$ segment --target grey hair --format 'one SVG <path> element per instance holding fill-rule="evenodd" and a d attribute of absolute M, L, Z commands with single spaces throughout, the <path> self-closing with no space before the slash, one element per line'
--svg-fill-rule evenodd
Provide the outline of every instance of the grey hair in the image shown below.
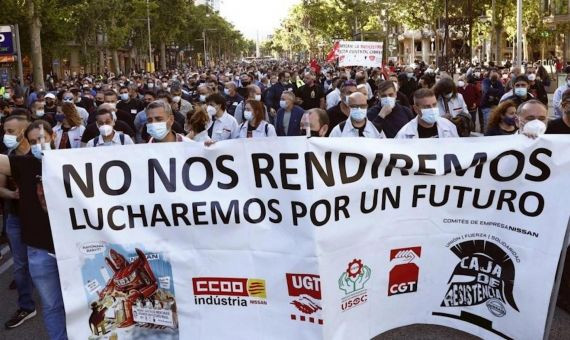
<path fill-rule="evenodd" d="M 518 116 L 522 115 L 527 105 L 535 104 L 540 105 L 548 114 L 548 108 L 540 101 L 536 99 L 532 99 L 528 101 L 523 103 L 517 108 L 517 112 L 516 112 Z"/>
<path fill-rule="evenodd" d="M 168 117 L 169 116 L 173 115 L 173 112 L 171 106 L 166 102 L 162 100 L 156 100 L 152 102 L 147 106 L 145 111 L 147 112 L 153 109 L 163 108 L 166 113 Z"/>

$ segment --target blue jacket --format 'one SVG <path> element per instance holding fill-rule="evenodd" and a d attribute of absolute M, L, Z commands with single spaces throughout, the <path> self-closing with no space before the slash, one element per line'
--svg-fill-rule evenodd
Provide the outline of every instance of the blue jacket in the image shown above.
<path fill-rule="evenodd" d="M 284 132 L 283 121 L 285 110 L 281 108 L 277 111 L 276 119 L 275 124 L 276 131 L 278 136 L 301 136 L 300 129 L 300 125 L 301 119 L 305 111 L 300 107 L 295 105 L 292 110 L 287 132 Z"/>
<path fill-rule="evenodd" d="M 264 100 L 267 107 L 271 109 L 272 108 L 276 110 L 276 111 L 280 108 L 279 104 L 281 97 L 282 93 L 286 90 L 293 91 L 293 85 L 291 84 L 284 85 L 280 82 L 273 85 L 266 91 Z"/>

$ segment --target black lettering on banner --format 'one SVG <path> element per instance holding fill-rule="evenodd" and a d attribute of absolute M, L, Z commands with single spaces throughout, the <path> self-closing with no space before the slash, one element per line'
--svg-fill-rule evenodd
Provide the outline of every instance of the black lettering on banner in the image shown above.
<path fill-rule="evenodd" d="M 252 224 L 256 224 L 261 222 L 265 219 L 266 213 L 265 205 L 264 204 L 261 200 L 256 198 L 253 198 L 246 201 L 243 208 L 244 212 L 244 218 L 248 223 Z M 258 206 L 259 204 L 260 211 L 260 215 L 257 219 L 250 216 L 250 205 L 254 204 L 255 202 Z"/>
<path fill-rule="evenodd" d="M 298 222 L 299 218 L 305 217 L 307 213 L 307 207 L 301 202 L 296 201 L 292 201 L 291 204 L 291 209 L 292 213 L 293 223 L 294 226 L 298 226 Z"/>
<path fill-rule="evenodd" d="M 532 152 L 529 158 L 530 164 L 541 170 L 541 174 L 537 176 L 526 174 L 524 178 L 531 181 L 540 182 L 545 181 L 550 177 L 551 171 L 548 165 L 538 159 L 538 156 L 542 154 L 549 156 L 547 157 L 552 157 L 552 151 L 544 148 L 538 148 Z"/>
<path fill-rule="evenodd" d="M 278 188 L 277 184 L 271 172 L 274 166 L 274 162 L 272 157 L 268 154 L 256 153 L 251 155 L 252 159 L 252 163 L 255 182 L 257 189 L 262 187 L 261 175 L 265 176 L 269 182 L 271 186 L 271 188 L 276 189 Z M 266 160 L 266 166 L 262 168 L 260 165 L 260 160 Z"/>
<path fill-rule="evenodd" d="M 166 215 L 161 204 L 155 204 L 154 207 L 151 219 L 151 225 L 152 227 L 156 226 L 157 223 L 163 223 L 170 228 L 171 224 Z"/>
<path fill-rule="evenodd" d="M 102 166 L 99 175 L 99 179 L 101 190 L 106 194 L 112 196 L 118 196 L 123 194 L 128 191 L 130 187 L 132 179 L 130 169 L 127 163 L 118 160 L 114 160 L 106 163 Z M 122 170 L 123 174 L 123 183 L 121 187 L 117 189 L 110 188 L 107 179 L 109 170 L 113 167 L 118 167 Z"/>
<path fill-rule="evenodd" d="M 504 202 L 508 207 L 511 212 L 515 212 L 515 208 L 513 202 L 512 202 L 516 197 L 516 192 L 512 190 L 501 190 L 499 196 L 497 204 L 497 210 L 502 210 Z"/>
<path fill-rule="evenodd" d="M 192 191 L 197 192 L 205 190 L 210 187 L 213 181 L 213 170 L 211 165 L 208 160 L 201 157 L 189 157 L 184 164 L 182 172 L 182 177 L 184 185 L 188 190 Z M 203 165 L 206 175 L 203 183 L 199 185 L 193 184 L 190 179 L 190 167 L 195 163 L 200 163 Z"/>
<path fill-rule="evenodd" d="M 485 204 L 481 205 L 479 202 L 481 191 L 480 189 L 475 189 L 474 193 L 473 206 L 478 209 L 486 209 L 490 207 L 492 205 L 496 191 L 494 190 L 490 190 L 487 202 Z"/>
<path fill-rule="evenodd" d="M 232 200 L 229 204 L 227 211 L 228 212 L 224 212 L 219 201 L 211 201 L 211 208 L 212 224 L 217 224 L 217 217 L 219 216 L 223 223 L 224 224 L 229 224 L 231 220 L 232 212 L 235 216 L 235 223 L 240 223 L 239 204 L 239 200 Z"/>
<path fill-rule="evenodd" d="M 281 223 L 283 219 L 282 215 L 279 209 L 278 210 L 279 202 L 279 201 L 275 199 L 270 199 L 268 202 L 268 207 L 269 211 L 273 213 L 275 216 L 269 218 L 270 222 L 275 223 Z"/>
<path fill-rule="evenodd" d="M 366 158 L 362 155 L 354 153 L 339 153 L 339 164 L 341 180 L 341 184 L 347 184 L 351 183 L 356 182 L 361 179 L 364 173 L 366 164 Z M 358 161 L 358 167 L 356 173 L 351 176 L 348 175 L 346 165 L 348 157 L 356 158 Z"/>
<path fill-rule="evenodd" d="M 321 226 L 325 225 L 329 221 L 331 213 L 331 206 L 328 200 L 323 199 L 317 201 L 313 204 L 311 205 L 310 212 L 310 217 L 312 224 L 318 227 Z M 321 221 L 317 220 L 316 212 L 317 208 L 321 205 L 325 208 L 325 218 Z"/>
<path fill-rule="evenodd" d="M 119 225 L 115 224 L 113 217 L 115 212 L 115 211 L 120 210 L 120 211 L 124 211 L 124 207 L 120 206 L 114 206 L 109 209 L 107 216 L 107 221 L 110 228 L 117 231 L 124 229 L 127 226 L 124 224 Z"/>
<path fill-rule="evenodd" d="M 393 209 L 398 209 L 400 205 L 400 199 L 401 187 L 397 186 L 395 189 L 395 196 L 389 188 L 382 188 L 381 210 L 384 211 L 386 208 L 386 203 L 389 201 Z M 379 189 L 374 189 L 373 194 L 372 203 L 370 209 L 365 206 L 367 192 L 362 192 L 361 196 L 360 205 L 360 209 L 362 213 L 367 214 L 372 212 L 377 209 L 378 201 L 378 197 Z"/>
<path fill-rule="evenodd" d="M 475 167 L 474 178 L 482 178 L 483 165 L 487 162 L 487 154 L 482 152 L 474 154 L 472 162 L 470 166 L 463 170 L 456 154 L 444 154 L 444 174 L 446 175 L 452 172 L 452 164 L 455 171 L 456 175 L 460 176 L 464 176 L 468 169 Z"/>
<path fill-rule="evenodd" d="M 453 186 L 453 189 L 458 191 L 458 195 L 457 208 L 462 208 L 463 206 L 465 192 L 471 192 L 473 189 L 469 187 L 459 186 Z"/>
<path fill-rule="evenodd" d="M 514 150 L 509 150 L 500 154 L 494 159 L 490 162 L 490 173 L 493 179 L 499 182 L 505 182 L 510 181 L 520 176 L 524 168 L 525 159 L 524 154 L 518 151 Z M 499 162 L 506 156 L 514 156 L 517 162 L 517 166 L 514 172 L 509 176 L 504 176 L 500 174 L 498 170 L 499 166 Z"/>
<path fill-rule="evenodd" d="M 393 169 L 397 168 L 400 169 L 402 177 L 409 175 L 409 171 L 413 166 L 413 162 L 410 156 L 402 154 L 390 154 L 390 160 L 385 170 L 385 177 L 391 177 Z M 397 166 L 398 160 L 404 160 L 404 166 Z"/>
<path fill-rule="evenodd" d="M 294 175 L 298 173 L 297 169 L 293 167 L 294 168 L 287 168 L 287 160 L 297 160 L 299 157 L 299 155 L 295 153 L 279 153 L 280 165 L 280 174 L 281 178 L 282 188 L 286 190 L 300 190 L 302 185 L 296 184 L 290 184 L 288 180 L 288 175 Z"/>
<path fill-rule="evenodd" d="M 348 211 L 347 207 L 349 203 L 349 197 L 347 196 L 337 196 L 339 197 L 335 197 L 335 221 L 338 221 L 340 218 L 340 213 L 341 211 L 346 219 L 350 218 L 350 215 Z"/>
<path fill-rule="evenodd" d="M 207 205 L 207 203 L 205 202 L 193 202 L 192 204 L 192 208 L 194 219 L 195 225 L 207 225 L 209 221 L 200 220 L 200 217 L 206 215 L 206 211 L 201 210 L 197 210 L 201 207 L 203 207 Z"/>
<path fill-rule="evenodd" d="M 305 152 L 305 161 L 307 184 L 307 189 L 311 190 L 314 189 L 313 170 L 313 166 L 319 175 L 319 176 L 328 187 L 334 186 L 335 182 L 334 178 L 334 174 L 332 168 L 332 152 L 325 152 L 325 157 L 326 173 L 322 166 L 313 152 Z"/>
<path fill-rule="evenodd" d="M 371 175 L 372 179 L 375 179 L 379 177 L 379 168 L 383 158 L 383 154 L 377 154 L 376 153 L 375 158 L 372 164 L 371 171 Z"/>
<path fill-rule="evenodd" d="M 66 193 L 67 198 L 71 198 L 73 197 L 71 189 L 71 185 L 70 180 L 72 178 L 84 196 L 89 198 L 94 197 L 93 174 L 93 167 L 91 163 L 86 163 L 85 166 L 86 178 L 86 182 L 84 182 L 73 165 L 69 164 L 65 164 L 62 168 L 63 176 L 64 186 Z"/>
<path fill-rule="evenodd" d="M 420 189 L 426 189 L 427 187 L 427 185 L 415 185 L 413 189 L 413 196 L 412 203 L 412 207 L 417 207 L 418 203 L 418 199 L 423 198 L 427 197 L 426 196 L 425 194 L 420 194 Z"/>
<path fill-rule="evenodd" d="M 530 217 L 534 217 L 538 216 L 542 213 L 545 204 L 543 196 L 536 192 L 525 192 L 520 196 L 519 203 L 519 210 L 525 215 Z M 533 197 L 537 199 L 537 205 L 536 210 L 531 212 L 526 209 L 526 201 L 529 197 Z"/>
<path fill-rule="evenodd" d="M 231 178 L 229 183 L 218 183 L 218 188 L 227 190 L 235 188 L 238 184 L 239 179 L 237 173 L 233 169 L 229 168 L 224 165 L 224 161 L 234 161 L 234 157 L 230 155 L 222 155 L 216 159 L 216 165 L 218 170 L 223 174 L 224 174 Z"/>
<path fill-rule="evenodd" d="M 169 178 L 166 174 L 160 163 L 157 159 L 148 159 L 148 171 L 149 193 L 155 193 L 155 171 L 158 176 L 163 186 L 167 192 L 176 192 L 176 158 L 169 158 Z"/>
<path fill-rule="evenodd" d="M 180 219 L 182 219 L 184 224 L 188 226 L 192 225 L 191 224 L 189 220 L 186 215 L 187 215 L 189 210 L 187 205 L 186 204 L 174 203 L 171 207 L 173 220 L 173 224 L 174 226 L 178 226 L 180 225 L 178 221 Z"/>
<path fill-rule="evenodd" d="M 132 206 L 128 204 L 127 208 L 127 212 L 129 219 L 129 228 L 134 228 L 135 226 L 135 218 L 140 218 L 142 221 L 142 225 L 146 227 L 148 225 L 145 210 L 145 206 L 143 205 L 139 205 L 140 211 L 139 213 L 135 213 Z"/>
<path fill-rule="evenodd" d="M 444 188 L 444 193 L 443 197 L 440 202 L 436 202 L 435 194 L 437 190 L 436 189 L 436 185 L 431 185 L 430 188 L 430 195 L 429 202 L 431 206 L 436 207 L 440 207 L 446 205 L 448 201 L 449 197 L 450 187 L 449 185 L 445 185 Z"/>
<path fill-rule="evenodd" d="M 435 160 L 437 159 L 436 155 L 432 154 L 419 154 L 418 156 L 419 164 L 419 168 L 417 172 L 413 174 L 416 175 L 435 175 L 436 173 L 436 169 L 432 168 L 427 168 L 426 165 L 426 161 L 431 160 Z"/>
<path fill-rule="evenodd" d="M 69 208 L 70 219 L 71 221 L 72 226 L 72 230 L 77 230 L 86 229 L 86 225 L 82 224 L 78 224 L 74 208 Z"/>

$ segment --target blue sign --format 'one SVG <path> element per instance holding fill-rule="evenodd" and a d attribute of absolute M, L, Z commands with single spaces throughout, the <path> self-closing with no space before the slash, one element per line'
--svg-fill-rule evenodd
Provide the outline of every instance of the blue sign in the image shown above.
<path fill-rule="evenodd" d="M 12 34 L 10 26 L 0 26 L 0 55 L 13 55 L 14 53 Z"/>

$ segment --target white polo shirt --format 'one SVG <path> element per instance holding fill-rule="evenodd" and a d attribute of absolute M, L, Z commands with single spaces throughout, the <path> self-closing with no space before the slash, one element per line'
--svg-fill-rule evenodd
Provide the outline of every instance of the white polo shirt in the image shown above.
<path fill-rule="evenodd" d="M 206 128 L 206 130 L 210 138 L 215 141 L 219 141 L 237 138 L 239 129 L 238 124 L 235 118 L 224 111 L 224 114 L 220 117 L 214 117 L 214 120 L 212 124 L 212 117 Z"/>
<path fill-rule="evenodd" d="M 359 129 L 355 128 L 352 124 L 352 120 L 349 118 L 344 122 L 337 125 L 331 132 L 329 137 L 359 137 Z M 379 132 L 373 124 L 366 118 L 366 124 L 363 131 L 364 138 L 386 138 L 384 132 Z M 344 125 L 342 129 L 341 128 L 342 125 Z"/>
<path fill-rule="evenodd" d="M 252 130 L 252 138 L 269 137 L 276 137 L 277 135 L 274 126 L 262 120 L 255 130 Z M 247 138 L 248 126 L 248 122 L 246 121 L 241 124 L 239 128 L 238 137 L 236 138 Z"/>

